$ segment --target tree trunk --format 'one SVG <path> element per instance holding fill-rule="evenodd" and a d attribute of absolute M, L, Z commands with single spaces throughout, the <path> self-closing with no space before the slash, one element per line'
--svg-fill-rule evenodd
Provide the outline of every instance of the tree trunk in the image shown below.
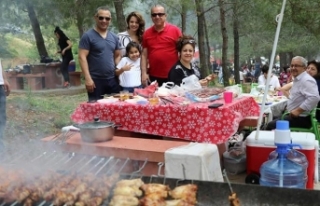
<path fill-rule="evenodd" d="M 280 58 L 280 68 L 282 68 L 286 66 L 289 66 L 291 63 L 291 61 L 293 57 L 293 53 L 291 52 L 282 52 L 279 54 Z"/>
<path fill-rule="evenodd" d="M 83 15 L 78 12 L 77 11 L 76 18 L 76 24 L 79 34 L 79 38 L 81 38 L 85 30 L 83 26 Z"/>
<path fill-rule="evenodd" d="M 186 33 L 186 25 L 187 17 L 186 19 L 187 15 L 187 8 L 185 4 L 184 2 L 183 4 L 183 0 L 181 0 L 182 9 L 181 12 L 181 27 L 182 33 Z"/>
<path fill-rule="evenodd" d="M 127 29 L 127 27 L 125 17 L 123 11 L 123 0 L 115 0 L 113 1 L 114 3 L 116 14 L 118 26 L 119 31 L 126 31 Z"/>
<path fill-rule="evenodd" d="M 222 48 L 222 62 L 223 76 L 223 80 L 224 86 L 229 86 L 230 70 L 229 72 L 228 63 L 228 56 L 227 58 L 228 50 L 228 36 L 226 27 L 225 12 L 224 4 L 225 4 L 224 0 L 219 0 L 220 16 L 220 23 L 223 41 Z"/>
<path fill-rule="evenodd" d="M 41 56 L 43 56 L 47 57 L 48 55 L 44 42 L 44 41 L 40 27 L 39 22 L 36 15 L 34 8 L 29 2 L 30 1 L 26 1 L 26 6 L 28 14 L 31 24 L 33 32 L 35 37 L 37 49 L 41 59 Z"/>
<path fill-rule="evenodd" d="M 208 74 L 208 73 L 210 66 L 210 54 L 208 48 L 208 43 L 206 40 L 206 28 L 205 17 L 202 2 L 202 0 L 195 0 L 197 13 L 198 29 L 198 40 L 200 59 L 200 69 L 201 75 L 202 77 L 206 77 Z"/>
<path fill-rule="evenodd" d="M 235 81 L 238 85 L 240 82 L 240 77 L 239 70 L 240 64 L 239 43 L 239 34 L 238 30 L 239 26 L 238 13 L 238 0 L 235 0 L 233 6 L 233 28 L 234 46 L 234 73 Z"/>

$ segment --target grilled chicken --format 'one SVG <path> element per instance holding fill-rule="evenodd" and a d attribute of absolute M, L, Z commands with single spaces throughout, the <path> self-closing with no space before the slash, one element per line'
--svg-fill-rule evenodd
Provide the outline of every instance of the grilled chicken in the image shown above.
<path fill-rule="evenodd" d="M 113 196 L 111 201 L 109 205 L 110 206 L 137 206 L 139 205 L 139 201 L 138 198 L 131 196 L 126 196 L 116 195 L 114 196 Z"/>
<path fill-rule="evenodd" d="M 120 181 L 116 183 L 116 187 L 125 186 L 133 187 L 137 187 L 139 188 L 145 183 L 140 179 L 131 179 L 129 180 L 120 180 Z"/>
<path fill-rule="evenodd" d="M 150 195 L 148 194 L 156 193 L 160 196 L 164 198 L 167 198 L 169 189 L 169 187 L 165 185 L 161 184 L 149 183 L 151 184 L 145 184 L 141 186 L 141 189 L 144 191 L 145 195 Z"/>
<path fill-rule="evenodd" d="M 142 191 L 137 187 L 123 186 L 119 186 L 121 187 L 116 187 L 113 191 L 114 195 L 131 196 L 139 197 L 142 196 Z"/>
<path fill-rule="evenodd" d="M 24 201 L 23 206 L 33 206 L 34 202 L 35 203 L 31 198 L 28 198 Z"/>
<path fill-rule="evenodd" d="M 143 197 L 140 201 L 140 205 L 143 206 L 166 206 L 166 203 L 164 197 L 163 197 L 157 193 L 152 193 L 150 194 L 149 194 Z"/>
<path fill-rule="evenodd" d="M 179 199 L 184 200 L 190 204 L 196 204 L 196 198 L 197 188 L 198 190 L 197 185 L 191 184 L 186 184 L 188 185 L 184 185 L 176 187 L 176 188 L 169 192 L 169 194 L 172 198 L 177 199 Z"/>
<path fill-rule="evenodd" d="M 187 201 L 181 199 L 177 199 L 175 200 L 169 200 L 165 201 L 165 206 L 194 206 L 195 204 L 188 203 Z"/>
<path fill-rule="evenodd" d="M 92 198 L 87 202 L 87 206 L 98 206 L 102 205 L 103 201 L 103 198 L 101 197 L 94 197 Z"/>

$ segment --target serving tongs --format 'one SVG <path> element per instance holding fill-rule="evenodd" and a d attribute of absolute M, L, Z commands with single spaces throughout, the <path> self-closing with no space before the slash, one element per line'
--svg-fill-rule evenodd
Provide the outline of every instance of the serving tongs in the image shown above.
<path fill-rule="evenodd" d="M 239 199 L 238 199 L 236 194 L 233 190 L 231 184 L 227 175 L 227 173 L 225 169 L 223 171 L 223 176 L 225 177 L 226 181 L 228 184 L 230 190 L 230 194 L 228 198 L 230 203 L 230 206 L 240 206 L 240 202 Z"/>

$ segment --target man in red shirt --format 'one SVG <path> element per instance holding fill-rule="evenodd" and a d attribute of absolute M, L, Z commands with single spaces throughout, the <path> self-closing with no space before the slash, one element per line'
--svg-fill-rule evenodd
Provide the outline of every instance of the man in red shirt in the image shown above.
<path fill-rule="evenodd" d="M 154 25 L 147 29 L 144 34 L 142 43 L 143 49 L 141 59 L 142 82 L 145 86 L 149 81 L 157 81 L 160 87 L 167 80 L 168 74 L 171 68 L 178 60 L 178 54 L 176 48 L 176 42 L 178 38 L 182 35 L 181 30 L 176 26 L 166 22 L 166 15 L 164 7 L 159 5 L 156 5 L 151 8 L 151 17 Z"/>

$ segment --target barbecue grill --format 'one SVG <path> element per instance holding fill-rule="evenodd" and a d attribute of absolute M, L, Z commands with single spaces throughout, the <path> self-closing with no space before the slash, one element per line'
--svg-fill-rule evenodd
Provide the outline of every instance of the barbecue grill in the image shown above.
<path fill-rule="evenodd" d="M 150 176 L 143 175 L 142 171 L 149 161 L 146 158 L 141 164 L 136 161 L 129 158 L 124 159 L 113 156 L 106 157 L 90 155 L 86 155 L 72 152 L 63 152 L 46 148 L 45 151 L 38 148 L 36 151 L 31 149 L 27 152 L 8 151 L 1 155 L 0 164 L 0 168 L 18 170 L 22 168 L 30 175 L 38 174 L 43 175 L 51 171 L 55 171 L 62 174 L 70 174 L 74 172 L 84 175 L 90 173 L 94 174 L 98 179 L 103 175 L 111 176 L 113 174 L 120 174 L 119 179 L 125 179 L 140 178 L 146 183 L 159 183 L 167 185 L 172 189 L 180 185 L 192 183 L 198 186 L 197 198 L 198 202 L 197 206 L 214 206 L 229 205 L 228 197 L 230 193 L 229 187 L 227 183 L 199 181 L 176 179 L 167 178 L 161 174 L 163 163 L 158 163 L 158 173 Z M 281 205 L 289 205 L 293 206 L 298 205 L 319 205 L 320 199 L 320 192 L 315 190 L 306 190 L 282 188 L 272 188 L 253 185 L 239 184 L 232 184 L 233 192 L 236 192 L 242 206 L 245 205 L 270 205 L 274 206 Z M 2 201 L 1 206 L 19 206 L 24 204 L 17 201 L 9 202 Z M 33 205 L 48 206 L 54 203 L 40 200 Z M 104 199 L 102 205 L 108 205 L 112 194 L 111 192 L 109 197 Z"/>

